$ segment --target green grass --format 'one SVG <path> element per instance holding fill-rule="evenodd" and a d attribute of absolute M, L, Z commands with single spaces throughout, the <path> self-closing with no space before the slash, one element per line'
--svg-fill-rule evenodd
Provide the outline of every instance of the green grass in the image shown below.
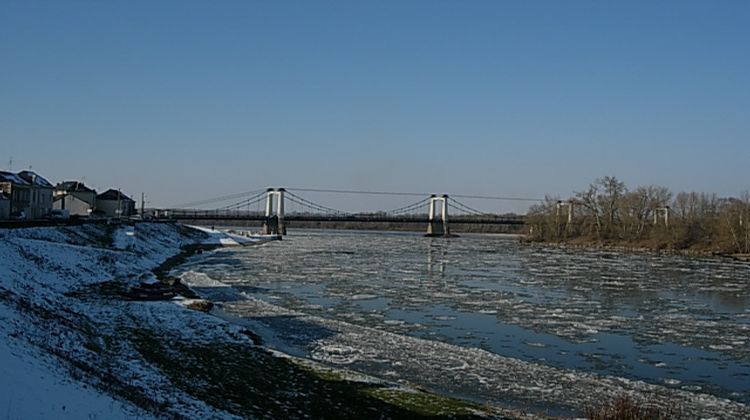
<path fill-rule="evenodd" d="M 480 411 L 479 407 L 458 399 L 436 395 L 418 391 L 412 392 L 390 388 L 375 388 L 364 391 L 368 394 L 385 402 L 403 407 L 422 416 L 430 417 L 449 416 L 471 416 Z"/>
<path fill-rule="evenodd" d="M 144 330 L 131 330 L 132 339 L 143 358 L 158 368 L 182 391 L 215 407 L 240 416 L 277 418 L 309 416 L 315 418 L 478 418 L 479 407 L 462 401 L 421 392 L 410 392 L 377 384 L 353 381 L 328 369 L 317 370 L 309 366 L 304 366 L 289 359 L 276 357 L 264 349 L 247 344 L 220 342 L 200 344 L 177 341 L 163 341 L 152 332 Z"/>

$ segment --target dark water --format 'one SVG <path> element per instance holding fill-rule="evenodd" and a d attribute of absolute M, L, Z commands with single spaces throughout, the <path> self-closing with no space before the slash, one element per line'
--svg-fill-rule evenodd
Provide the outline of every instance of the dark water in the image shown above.
<path fill-rule="evenodd" d="M 750 402 L 750 265 L 723 260 L 698 259 L 643 253 L 600 252 L 520 245 L 514 237 L 469 235 L 453 239 L 430 239 L 416 234 L 337 231 L 294 231 L 282 241 L 252 248 L 221 250 L 194 261 L 190 267 L 251 296 L 295 310 L 431 340 L 488 350 L 497 354 L 555 366 L 629 378 L 690 390 L 698 390 L 746 403 Z"/>

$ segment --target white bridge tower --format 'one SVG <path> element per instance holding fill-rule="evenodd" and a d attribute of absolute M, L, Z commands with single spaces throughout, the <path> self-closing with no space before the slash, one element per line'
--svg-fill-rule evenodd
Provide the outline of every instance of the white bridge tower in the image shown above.
<path fill-rule="evenodd" d="M 274 234 L 277 235 L 286 235 L 286 227 L 284 219 L 284 198 L 285 188 L 268 188 L 267 190 L 265 214 L 265 220 L 263 224 L 262 233 L 266 235 Z M 276 206 L 274 206 L 274 201 L 276 201 Z"/>
<path fill-rule="evenodd" d="M 433 195 L 430 197 L 429 208 L 429 218 L 427 232 L 425 236 L 434 237 L 449 237 L 451 236 L 448 225 L 448 195 Z M 436 219 L 437 207 L 439 201 L 441 205 L 440 220 Z"/>

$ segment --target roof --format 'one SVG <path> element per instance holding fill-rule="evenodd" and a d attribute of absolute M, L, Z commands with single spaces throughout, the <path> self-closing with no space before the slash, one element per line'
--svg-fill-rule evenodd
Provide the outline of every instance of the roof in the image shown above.
<path fill-rule="evenodd" d="M 66 181 L 61 183 L 60 183 L 55 187 L 57 191 L 76 192 L 88 192 L 95 193 L 95 190 L 91 189 L 81 182 L 77 181 Z"/>
<path fill-rule="evenodd" d="M 34 185 L 39 187 L 54 188 L 52 184 L 46 180 L 46 179 L 34 172 L 29 170 L 18 172 L 18 176 L 30 184 L 33 182 Z"/>
<path fill-rule="evenodd" d="M 28 186 L 30 183 L 22 178 L 18 175 L 13 173 L 4 171 L 0 171 L 0 182 L 8 182 L 19 185 L 24 185 Z"/>
<path fill-rule="evenodd" d="M 131 201 L 135 201 L 133 200 L 117 190 L 110 189 L 98 195 L 97 196 L 97 200 L 112 200 Z"/>

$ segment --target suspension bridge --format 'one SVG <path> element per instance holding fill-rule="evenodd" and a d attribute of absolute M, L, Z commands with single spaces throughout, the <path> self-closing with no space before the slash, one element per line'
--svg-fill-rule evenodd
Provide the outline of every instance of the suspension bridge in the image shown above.
<path fill-rule="evenodd" d="M 452 237 L 449 225 L 449 219 L 451 224 L 478 225 L 523 225 L 526 217 L 519 215 L 502 215 L 482 212 L 458 200 L 457 197 L 534 201 L 538 199 L 505 197 L 468 196 L 440 194 L 423 195 L 418 201 L 393 209 L 358 213 L 348 212 L 315 202 L 302 196 L 302 192 L 326 192 L 330 193 L 415 196 L 419 193 L 395 193 L 372 191 L 368 192 L 358 191 L 276 188 L 264 189 L 187 203 L 168 209 L 159 209 L 154 211 L 157 217 L 183 221 L 202 221 L 220 223 L 224 221 L 253 221 L 262 222 L 262 233 L 285 235 L 288 222 L 335 222 L 366 223 L 383 222 L 399 224 L 425 224 L 427 236 Z M 210 209 L 197 208 L 208 205 L 218 206 Z"/>

